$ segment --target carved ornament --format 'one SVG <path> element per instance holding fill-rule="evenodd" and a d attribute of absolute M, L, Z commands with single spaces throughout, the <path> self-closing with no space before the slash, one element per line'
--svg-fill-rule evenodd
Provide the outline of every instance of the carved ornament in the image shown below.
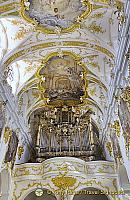
<path fill-rule="evenodd" d="M 111 142 L 107 142 L 106 145 L 106 147 L 108 151 L 110 156 L 114 155 L 113 154 L 112 142 L 111 144 Z"/>
<path fill-rule="evenodd" d="M 4 136 L 3 134 L 4 140 L 4 141 L 6 144 L 9 140 L 12 134 L 12 131 L 9 127 L 5 127 L 4 132 Z"/>
<path fill-rule="evenodd" d="M 19 146 L 17 151 L 18 159 L 20 160 L 24 152 L 24 147 L 23 146 Z"/>
<path fill-rule="evenodd" d="M 67 177 L 63 176 L 58 176 L 54 178 L 53 177 L 52 181 L 54 185 L 60 189 L 64 190 L 69 189 L 69 188 L 74 186 L 76 182 L 76 178 L 72 177 L 65 176 Z"/>

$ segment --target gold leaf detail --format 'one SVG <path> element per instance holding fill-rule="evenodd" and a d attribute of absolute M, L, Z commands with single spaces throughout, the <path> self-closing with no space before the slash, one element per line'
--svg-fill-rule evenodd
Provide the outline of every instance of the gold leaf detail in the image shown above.
<path fill-rule="evenodd" d="M 113 153 L 112 147 L 112 143 L 111 142 L 107 142 L 106 145 L 106 147 L 108 151 L 110 156 L 112 156 L 112 151 Z"/>
<path fill-rule="evenodd" d="M 4 137 L 3 135 L 4 139 L 4 141 L 6 144 L 9 140 L 12 134 L 12 130 L 8 127 L 5 127 L 4 132 Z"/>
<path fill-rule="evenodd" d="M 102 26 L 96 24 L 95 20 L 94 22 L 91 22 L 93 23 L 88 26 L 89 31 L 97 33 L 103 33 L 107 31 L 105 30 L 103 30 Z"/>
<path fill-rule="evenodd" d="M 96 88 L 94 88 L 90 90 L 90 94 L 93 96 L 97 95 L 96 94 Z"/>
<path fill-rule="evenodd" d="M 55 186 L 61 189 L 65 189 L 64 190 L 75 185 L 76 181 L 76 178 L 70 177 L 65 177 L 59 176 L 61 177 L 56 176 L 58 177 L 53 178 L 52 181 Z"/>
<path fill-rule="evenodd" d="M 18 149 L 18 153 L 17 151 L 18 157 L 19 161 L 20 160 L 24 151 L 24 150 L 23 146 L 19 146 Z"/>
<path fill-rule="evenodd" d="M 103 17 L 105 13 L 97 13 L 93 14 L 90 18 L 97 18 L 95 19 L 103 18 Z"/>

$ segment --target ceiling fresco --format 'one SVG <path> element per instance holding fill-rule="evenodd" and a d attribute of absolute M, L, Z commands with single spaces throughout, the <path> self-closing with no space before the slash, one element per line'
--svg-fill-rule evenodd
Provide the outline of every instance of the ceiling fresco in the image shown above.
<path fill-rule="evenodd" d="M 64 52 L 62 53 L 64 54 L 59 57 L 58 53 L 53 53 L 52 57 L 50 56 L 45 65 L 45 67 L 43 63 L 37 73 L 38 80 L 39 78 L 40 80 L 38 86 L 39 90 L 42 92 L 41 97 L 42 98 L 49 98 L 49 104 L 51 104 L 55 106 L 60 104 L 60 102 L 64 104 L 79 104 L 81 99 L 84 95 L 84 99 L 87 95 L 85 90 L 87 83 L 85 82 L 87 82 L 84 78 L 84 76 L 86 72 L 85 66 L 84 65 L 80 63 L 80 59 L 76 56 L 75 55 L 70 53 L 71 52 Z"/>
<path fill-rule="evenodd" d="M 89 1 L 85 1 L 77 0 L 74 1 L 72 0 L 31 0 L 27 1 L 23 0 L 22 2 L 21 0 L 21 16 L 27 21 L 32 23 L 36 25 L 39 30 L 50 33 L 56 33 L 57 29 L 61 29 L 62 32 L 72 31 L 76 26 L 77 27 L 80 21 L 85 18 L 90 14 L 92 10 L 92 6 Z"/>

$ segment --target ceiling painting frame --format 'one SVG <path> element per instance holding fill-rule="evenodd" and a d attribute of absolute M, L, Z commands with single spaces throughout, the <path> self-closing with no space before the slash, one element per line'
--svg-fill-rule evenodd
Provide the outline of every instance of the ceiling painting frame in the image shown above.
<path fill-rule="evenodd" d="M 20 12 L 19 12 L 22 18 L 26 21 L 31 24 L 35 26 L 36 31 L 38 31 L 42 32 L 46 34 L 56 34 L 59 30 L 61 34 L 72 32 L 79 28 L 80 28 L 80 24 L 82 20 L 86 19 L 91 13 L 93 9 L 93 5 L 88 1 L 86 0 L 82 0 L 82 4 L 86 7 L 86 11 L 85 11 L 79 16 L 77 18 L 73 24 L 69 27 L 65 28 L 63 28 L 60 30 L 50 29 L 46 27 L 45 27 L 38 22 L 36 21 L 38 20 L 33 19 L 26 14 L 25 11 L 30 9 L 29 8 L 29 7 L 24 4 L 26 4 L 30 2 L 27 0 L 21 0 L 20 3 L 20 8 L 21 6 Z"/>
<path fill-rule="evenodd" d="M 88 71 L 85 64 L 82 61 L 82 57 L 73 52 L 67 51 L 62 51 L 64 57 L 65 56 L 69 56 L 73 58 L 77 65 L 81 67 L 83 70 L 83 76 L 82 80 L 84 80 L 85 84 L 84 89 L 85 87 L 85 93 L 82 98 L 84 99 L 81 101 L 85 102 L 84 101 L 88 96 L 87 90 L 88 86 L 88 80 L 86 78 L 87 73 L 88 75 Z M 59 52 L 53 52 L 51 53 L 44 58 L 40 67 L 37 71 L 36 74 L 37 79 L 38 77 L 39 83 L 38 82 L 37 87 L 41 94 L 43 92 L 44 94 L 44 90 L 45 90 L 42 86 L 43 78 L 44 77 L 40 75 L 40 70 L 46 67 L 46 65 L 50 59 L 57 56 L 57 57 L 61 57 L 59 55 Z M 63 106 L 65 102 L 61 101 L 63 100 L 58 100 L 58 105 L 59 105 Z M 67 100 L 67 104 L 74 104 L 76 103 L 72 100 Z M 40 99 L 43 100 L 48 101 L 48 98 L 45 98 L 44 95 L 42 97 L 40 94 Z M 44 106 L 54 107 L 57 105 L 49 105 L 48 103 Z"/>

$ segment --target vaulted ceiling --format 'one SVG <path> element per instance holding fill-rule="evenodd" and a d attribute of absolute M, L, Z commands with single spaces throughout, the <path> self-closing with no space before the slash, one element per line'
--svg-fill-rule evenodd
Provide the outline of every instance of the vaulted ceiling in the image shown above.
<path fill-rule="evenodd" d="M 1 63 L 9 84 L 11 85 L 13 93 L 19 100 L 20 113 L 28 117 L 32 112 L 41 107 L 46 107 L 49 99 L 41 98 L 41 94 L 43 91 L 39 89 L 38 85 L 40 77 L 37 76 L 37 72 L 43 65 L 46 66 L 49 60 L 53 58 L 56 54 L 59 58 L 63 59 L 67 51 L 68 57 L 74 55 L 74 60 L 84 67 L 83 79 L 87 82 L 85 90 L 87 94 L 83 99 L 84 103 L 81 108 L 84 112 L 88 107 L 92 108 L 95 113 L 94 120 L 99 128 L 101 129 L 103 117 L 107 112 L 109 101 L 108 91 L 110 90 L 110 83 L 113 76 L 113 70 L 115 67 L 115 62 L 118 46 L 118 13 L 121 9 L 123 5 L 123 0 L 74 0 L 39 0 L 38 2 L 35 0 L 19 0 L 9 1 L 1 0 L 0 11 L 1 11 L 0 28 L 0 40 L 1 44 L 0 51 Z"/>

